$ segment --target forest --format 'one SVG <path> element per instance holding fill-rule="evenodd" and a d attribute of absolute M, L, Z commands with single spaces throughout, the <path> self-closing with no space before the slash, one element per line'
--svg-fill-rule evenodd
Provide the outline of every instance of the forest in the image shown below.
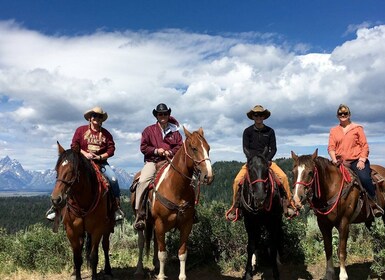
<path fill-rule="evenodd" d="M 43 274 L 57 272 L 59 266 L 63 270 L 70 271 L 72 264 L 70 247 L 62 229 L 56 235 L 52 232 L 50 222 L 46 221 L 44 215 L 50 204 L 49 196 L 39 196 L 35 197 L 0 197 L 0 277 L 13 274 L 18 271 L 31 271 Z M 243 271 L 246 259 L 246 249 L 247 237 L 244 229 L 243 222 L 232 223 L 225 220 L 224 215 L 230 205 L 232 192 L 232 182 L 243 163 L 234 161 L 214 163 L 213 167 L 215 178 L 213 184 L 201 187 L 200 201 L 197 207 L 200 222 L 194 226 L 189 242 L 188 268 L 194 266 L 216 264 L 223 273 L 231 271 Z M 284 237 L 285 251 L 281 259 L 283 263 L 300 263 L 304 265 L 319 263 L 324 263 L 324 254 L 321 234 L 317 226 L 315 216 L 311 210 L 307 209 L 297 218 L 290 220 L 283 218 L 284 224 Z M 370 232 L 363 224 L 352 225 L 348 245 L 348 262 L 371 262 L 370 271 L 375 275 L 383 275 L 385 271 L 385 231 L 383 223 L 377 221 Z M 136 234 L 132 227 L 133 219 L 133 213 L 129 204 L 129 190 L 123 190 L 122 207 L 126 214 L 126 218 L 123 225 L 116 227 L 111 239 L 111 262 L 113 267 L 134 267 L 136 263 Z M 172 232 L 167 235 L 167 243 L 170 256 L 177 254 L 178 235 Z M 292 159 L 281 158 L 275 161 L 288 175 L 289 179 L 292 183 Z M 335 231 L 333 235 L 334 257 L 334 263 L 338 264 L 337 252 L 338 235 Z M 151 267 L 150 263 L 146 264 Z"/>

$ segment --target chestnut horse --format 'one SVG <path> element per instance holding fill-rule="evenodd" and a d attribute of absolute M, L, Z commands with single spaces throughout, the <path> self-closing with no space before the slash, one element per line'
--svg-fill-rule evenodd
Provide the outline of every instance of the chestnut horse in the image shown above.
<path fill-rule="evenodd" d="M 178 255 L 180 262 L 180 268 L 179 279 L 183 280 L 187 279 L 185 269 L 185 265 L 187 257 L 187 241 L 193 225 L 193 219 L 198 196 L 200 184 L 210 184 L 213 179 L 213 174 L 209 154 L 210 147 L 204 137 L 203 128 L 191 133 L 184 128 L 186 138 L 182 146 L 175 155 L 160 172 L 156 177 L 153 188 L 149 191 L 148 198 L 148 209 L 149 214 L 146 218 L 146 225 L 144 231 L 138 231 L 139 259 L 135 275 L 143 275 L 143 265 L 142 260 L 143 246 L 146 245 L 147 254 L 151 235 L 155 229 L 154 250 L 154 264 L 156 269 L 159 268 L 157 279 L 163 280 L 166 279 L 165 270 L 165 265 L 167 257 L 166 244 L 165 239 L 166 233 L 173 229 L 178 229 L 180 233 L 180 237 Z M 147 237 L 143 243 L 144 235 Z"/>
<path fill-rule="evenodd" d="M 350 224 L 355 223 L 370 222 L 374 219 L 367 201 L 365 193 L 357 182 L 353 178 L 343 166 L 338 167 L 334 165 L 328 159 L 318 156 L 318 149 L 311 155 L 297 156 L 293 151 L 291 152 L 294 163 L 293 173 L 295 182 L 293 196 L 294 203 L 297 209 L 301 209 L 307 200 L 315 212 L 317 219 L 318 225 L 323 237 L 326 260 L 326 279 L 333 279 L 334 271 L 332 253 L 332 230 L 334 226 L 339 232 L 339 241 L 338 254 L 340 265 L 339 279 L 348 279 L 345 264 L 347 254 L 346 250 Z M 384 207 L 385 201 L 384 199 L 385 187 L 383 180 L 376 189 L 376 193 L 380 207 Z M 380 176 L 385 177 L 385 168 L 377 165 L 371 165 L 371 169 L 376 171 Z M 385 215 L 381 218 L 385 223 Z"/>
<path fill-rule="evenodd" d="M 247 250 L 247 261 L 245 269 L 245 274 L 243 279 L 248 280 L 253 280 L 253 270 L 252 263 L 253 255 L 256 251 L 262 235 L 262 226 L 266 228 L 269 239 L 269 262 L 271 266 L 273 274 L 273 279 L 280 279 L 277 261 L 278 252 L 281 248 L 283 235 L 282 222 L 283 208 L 281 202 L 281 196 L 269 167 L 268 161 L 266 158 L 268 151 L 266 148 L 263 154 L 254 154 L 244 150 L 247 158 L 247 173 L 245 181 L 240 187 L 240 207 L 244 216 L 244 223 L 248 237 Z"/>
<path fill-rule="evenodd" d="M 102 244 L 105 260 L 104 274 L 112 276 L 109 258 L 109 236 L 113 229 L 115 223 L 109 199 L 109 195 L 105 193 L 90 160 L 86 159 L 80 152 L 80 148 L 76 147 L 66 150 L 58 143 L 58 147 L 59 157 L 56 166 L 57 177 L 54 189 L 51 195 L 51 199 L 53 206 L 57 209 L 61 209 L 61 214 L 66 233 L 71 245 L 73 253 L 74 269 L 73 275 L 77 280 L 81 279 L 82 251 L 86 236 L 87 238 L 86 243 L 87 257 L 92 270 L 92 279 L 97 279 L 98 249 L 100 241 L 103 237 Z"/>

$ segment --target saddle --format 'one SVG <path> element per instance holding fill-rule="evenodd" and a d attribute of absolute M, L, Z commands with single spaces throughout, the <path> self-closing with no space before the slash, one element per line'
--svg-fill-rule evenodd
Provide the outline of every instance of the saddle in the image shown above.
<path fill-rule="evenodd" d="M 353 185 L 359 188 L 360 192 L 359 201 L 360 208 L 365 205 L 366 218 L 369 218 L 369 216 L 375 217 L 377 211 L 375 211 L 377 207 L 376 202 L 369 198 L 369 197 L 366 190 L 363 186 L 357 174 L 350 168 L 350 164 L 346 164 L 346 166 L 344 162 L 344 166 L 347 172 L 349 173 L 351 180 L 344 189 L 345 189 L 349 190 L 351 185 Z M 380 190 L 380 185 L 384 182 L 385 178 L 380 174 L 374 170 L 372 168 L 371 170 L 371 176 L 373 184 L 375 187 L 375 191 L 377 194 L 377 190 Z"/>

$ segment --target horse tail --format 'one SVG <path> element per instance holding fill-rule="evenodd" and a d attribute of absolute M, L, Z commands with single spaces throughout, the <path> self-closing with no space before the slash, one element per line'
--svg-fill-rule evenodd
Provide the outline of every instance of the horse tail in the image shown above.
<path fill-rule="evenodd" d="M 148 220 L 146 220 L 146 224 L 144 232 L 145 236 L 145 253 L 147 258 L 149 257 L 151 241 L 153 236 L 154 226 L 152 222 Z"/>
<path fill-rule="evenodd" d="M 91 267 L 90 264 L 91 245 L 92 244 L 91 240 L 92 238 L 91 234 L 90 234 L 86 232 L 85 235 L 85 245 L 86 255 L 87 267 Z"/>

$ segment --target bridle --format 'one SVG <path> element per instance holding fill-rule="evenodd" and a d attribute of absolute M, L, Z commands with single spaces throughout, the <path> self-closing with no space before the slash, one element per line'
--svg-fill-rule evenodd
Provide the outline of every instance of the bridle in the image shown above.
<path fill-rule="evenodd" d="M 246 177 L 249 188 L 252 188 L 254 184 L 258 183 L 262 183 L 264 185 L 270 182 L 271 190 L 271 194 L 269 200 L 268 206 L 263 208 L 266 211 L 270 211 L 272 207 L 273 203 L 274 185 L 274 180 L 272 176 L 271 172 L 268 171 L 268 176 L 264 179 L 256 179 L 253 181 L 251 181 L 250 176 L 248 168 L 247 170 Z M 249 206 L 244 199 L 243 194 L 241 197 L 243 201 L 243 205 L 247 208 L 247 210 L 253 213 L 257 213 L 260 209 L 255 209 Z"/>

